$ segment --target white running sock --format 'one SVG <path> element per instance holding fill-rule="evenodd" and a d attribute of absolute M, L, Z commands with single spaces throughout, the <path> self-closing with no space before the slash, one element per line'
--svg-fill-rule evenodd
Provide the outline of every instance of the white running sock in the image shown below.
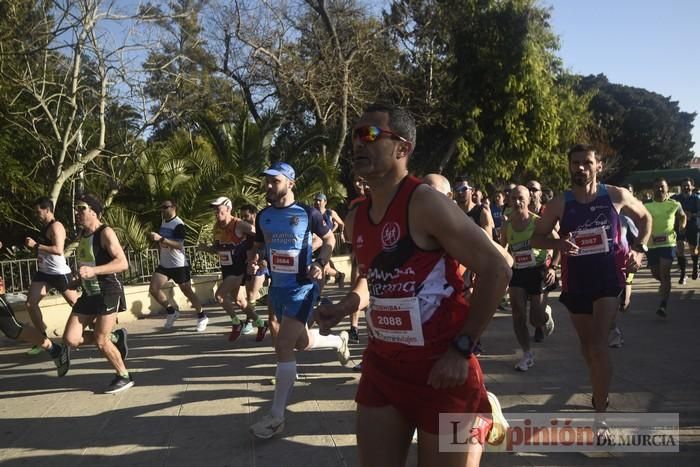
<path fill-rule="evenodd" d="M 308 348 L 309 350 L 312 349 L 331 348 L 337 350 L 341 347 L 342 343 L 342 339 L 337 335 L 330 335 L 324 336 L 320 334 L 318 329 L 313 329 L 309 331 L 310 344 Z"/>
<path fill-rule="evenodd" d="M 278 362 L 275 377 L 275 389 L 272 407 L 270 413 L 276 418 L 284 418 L 284 415 L 288 399 L 291 393 L 296 377 L 296 361 L 290 361 L 288 362 Z"/>

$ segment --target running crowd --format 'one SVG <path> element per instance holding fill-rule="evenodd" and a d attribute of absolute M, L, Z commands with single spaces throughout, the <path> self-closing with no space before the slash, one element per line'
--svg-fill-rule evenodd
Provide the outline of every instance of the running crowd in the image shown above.
<path fill-rule="evenodd" d="M 677 257 L 681 284 L 687 283 L 686 248 L 691 256 L 690 280 L 698 280 L 698 245 L 700 241 L 700 198 L 691 179 L 682 180 L 680 193 L 670 197 L 668 181 L 660 178 L 653 183 L 653 199 L 644 204 L 634 196 L 631 186 L 617 187 L 599 182 L 603 161 L 592 146 L 576 145 L 567 153 L 571 186 L 557 195 L 534 180 L 487 194 L 465 176 L 451 182 L 437 173 L 420 179 L 408 174 L 408 164 L 416 143 L 415 120 L 404 108 L 376 103 L 367 108 L 352 129 L 353 166 L 357 195 L 343 220 L 327 203 L 327 196 L 317 192 L 312 207 L 295 200 L 296 173 L 290 165 L 279 161 L 264 171 L 267 206 L 261 210 L 252 205 L 239 206 L 236 217 L 231 199 L 222 196 L 211 202 L 214 219 L 213 242 L 198 247 L 219 257 L 221 280 L 214 296 L 231 319 L 230 342 L 252 332 L 262 342 L 269 330 L 277 356 L 274 397 L 269 411 L 250 428 L 254 436 L 267 439 L 284 432 L 286 407 L 297 376 L 296 354 L 303 350 L 332 349 L 343 366 L 350 360 L 349 343 L 359 343 L 359 318 L 364 310 L 369 336 L 360 369 L 362 373 L 357 392 L 357 441 L 362 466 L 404 466 L 412 438 L 417 436 L 419 465 L 478 466 L 484 444 L 502 438 L 506 425 L 496 396 L 487 390 L 477 356 L 483 351 L 480 339 L 495 311 L 511 309 L 515 338 L 523 353 L 514 370 L 525 372 L 536 363 L 531 342 L 542 343 L 556 327 L 547 295 L 561 287 L 560 302 L 568 309 L 590 377 L 593 411 L 605 413 L 612 374 L 609 347 L 622 347 L 624 339 L 617 321 L 630 306 L 633 277 L 645 258 L 660 287 L 657 314 L 663 320 L 670 314 L 671 265 Z M 32 344 L 31 353 L 48 352 L 62 377 L 70 370 L 70 351 L 84 344 L 95 344 L 117 373 L 105 392 L 114 394 L 133 386 L 134 380 L 125 363 L 128 355 L 127 329 L 116 328 L 118 312 L 127 309 L 119 274 L 129 266 L 115 231 L 102 222 L 103 202 L 95 195 L 85 194 L 75 202 L 76 223 L 82 228 L 76 251 L 77 271 L 72 271 L 65 258 L 66 228 L 54 217 L 52 200 L 40 197 L 33 205 L 42 230 L 24 243 L 37 253 L 37 268 L 25 302 L 32 325 L 18 322 L 4 295 L 4 285 L 0 277 L 0 327 L 7 337 Z M 205 332 L 209 320 L 191 283 L 190 265 L 184 251 L 186 225 L 177 214 L 177 199 L 169 198 L 161 202 L 162 225 L 148 237 L 160 247 L 160 262 L 150 281 L 150 295 L 166 311 L 164 329 L 171 329 L 181 316 L 177 305 L 162 290 L 172 280 L 189 300 L 196 315 L 195 331 Z M 439 413 L 477 413 L 470 428 L 468 453 L 439 451 Z M 338 231 L 352 247 L 351 289 L 337 304 L 320 298 L 323 285 L 330 276 L 343 288 L 346 276 L 330 262 Z M 59 291 L 72 308 L 60 343 L 48 338 L 39 303 L 52 288 Z M 267 295 L 267 317 L 256 312 L 258 300 Z M 331 334 L 350 315 L 350 329 Z M 599 429 L 607 429 L 601 417 Z"/>

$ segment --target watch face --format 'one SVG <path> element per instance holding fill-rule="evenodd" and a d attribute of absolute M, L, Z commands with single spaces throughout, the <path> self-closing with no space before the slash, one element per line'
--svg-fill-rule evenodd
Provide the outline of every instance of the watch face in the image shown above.
<path fill-rule="evenodd" d="M 464 351 L 466 351 L 470 350 L 471 340 L 468 336 L 464 335 L 458 339 L 457 344 L 460 349 Z"/>

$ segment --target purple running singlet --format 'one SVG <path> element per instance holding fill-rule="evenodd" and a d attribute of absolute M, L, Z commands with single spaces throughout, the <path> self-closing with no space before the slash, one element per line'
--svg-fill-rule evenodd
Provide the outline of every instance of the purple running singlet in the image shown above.
<path fill-rule="evenodd" d="M 561 226 L 560 235 L 564 237 L 571 233 L 573 242 L 579 247 L 579 253 L 575 255 L 563 255 L 561 263 L 562 269 L 562 292 L 575 295 L 610 296 L 609 292 L 618 288 L 625 288 L 625 260 L 628 249 L 627 240 L 621 235 L 620 216 L 610 198 L 606 185 L 599 183 L 596 197 L 592 202 L 585 204 L 577 202 L 572 191 L 566 191 L 564 211 L 560 222 Z"/>

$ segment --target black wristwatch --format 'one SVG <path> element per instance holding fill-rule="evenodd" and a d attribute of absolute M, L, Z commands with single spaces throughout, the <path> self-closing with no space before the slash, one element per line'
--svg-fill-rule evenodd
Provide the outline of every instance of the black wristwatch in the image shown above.
<path fill-rule="evenodd" d="M 637 252 L 646 254 L 648 251 L 649 250 L 646 244 L 636 244 L 632 246 L 632 250 Z"/>
<path fill-rule="evenodd" d="M 452 341 L 452 345 L 454 349 L 462 355 L 465 359 L 469 359 L 472 355 L 476 347 L 476 342 L 474 342 L 470 336 L 466 335 L 457 335 Z"/>

